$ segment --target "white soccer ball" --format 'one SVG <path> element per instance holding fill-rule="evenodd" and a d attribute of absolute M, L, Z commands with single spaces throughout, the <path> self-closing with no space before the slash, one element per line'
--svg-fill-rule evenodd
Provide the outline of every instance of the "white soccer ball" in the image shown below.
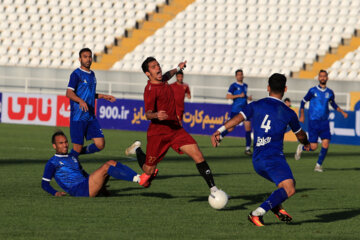
<path fill-rule="evenodd" d="M 224 191 L 220 190 L 217 191 L 212 193 L 211 193 L 208 198 L 208 201 L 211 207 L 215 209 L 221 209 L 225 207 L 228 201 L 228 196 Z"/>

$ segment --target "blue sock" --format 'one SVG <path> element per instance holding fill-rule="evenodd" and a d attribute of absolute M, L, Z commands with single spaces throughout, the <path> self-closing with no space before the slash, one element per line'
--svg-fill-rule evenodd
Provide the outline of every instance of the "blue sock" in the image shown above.
<path fill-rule="evenodd" d="M 320 165 L 322 165 L 323 162 L 327 154 L 328 149 L 327 148 L 323 148 L 323 146 L 320 151 L 317 163 Z"/>
<path fill-rule="evenodd" d="M 250 149 L 251 143 L 251 131 L 246 131 L 246 147 L 249 147 Z"/>
<path fill-rule="evenodd" d="M 83 147 L 80 154 L 89 154 L 98 152 L 101 150 L 93 143 L 91 144 Z"/>
<path fill-rule="evenodd" d="M 134 176 L 138 175 L 137 174 L 136 172 L 127 166 L 125 165 L 123 165 L 119 162 L 116 163 L 118 164 L 114 167 L 115 166 L 110 166 L 108 170 L 108 174 L 113 177 L 117 179 L 128 181 L 133 181 Z"/>
<path fill-rule="evenodd" d="M 223 138 L 224 137 L 229 133 L 228 130 L 226 130 L 220 134 Z"/>
<path fill-rule="evenodd" d="M 279 205 L 283 202 L 288 198 L 286 191 L 285 192 L 284 188 L 280 188 L 276 190 L 268 197 L 268 199 L 259 206 L 264 209 L 266 212 L 275 207 Z"/>

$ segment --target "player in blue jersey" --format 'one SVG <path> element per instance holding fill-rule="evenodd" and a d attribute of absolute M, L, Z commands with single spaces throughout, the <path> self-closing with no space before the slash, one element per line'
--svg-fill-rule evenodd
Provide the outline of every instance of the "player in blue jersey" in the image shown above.
<path fill-rule="evenodd" d="M 283 208 L 281 204 L 287 199 L 295 194 L 295 181 L 290 168 L 286 161 L 283 151 L 283 142 L 284 134 L 288 125 L 289 125 L 299 141 L 303 144 L 308 151 L 309 143 L 305 132 L 301 129 L 296 113 L 284 104 L 281 100 L 286 90 L 286 78 L 284 75 L 275 73 L 269 79 L 269 84 L 268 89 L 269 93 L 269 97 L 250 103 L 250 104 L 216 131 L 211 137 L 212 145 L 216 147 L 220 139 L 220 134 L 226 130 L 246 120 L 250 120 L 252 124 L 254 133 L 254 142 L 253 165 L 255 170 L 259 175 L 276 184 L 278 188 L 255 210 L 249 214 L 248 219 L 257 226 L 263 226 L 264 224 L 262 219 L 266 212 L 270 210 L 282 221 L 289 222 L 293 219 Z"/>
<path fill-rule="evenodd" d="M 52 145 L 56 152 L 54 156 L 47 161 L 42 180 L 42 188 L 47 192 L 55 196 L 63 196 L 67 193 L 72 196 L 85 197 L 95 197 L 103 187 L 105 180 L 109 175 L 117 179 L 136 182 L 139 183 L 141 177 L 137 173 L 130 168 L 120 163 L 113 160 L 110 160 L 104 164 L 98 169 L 90 175 L 84 171 L 78 159 L 79 153 L 73 150 L 69 154 L 68 151 L 69 144 L 65 135 L 62 131 L 56 131 L 52 137 Z M 50 181 L 54 177 L 57 183 L 65 192 L 56 190 L 50 185 Z"/>
<path fill-rule="evenodd" d="M 247 100 L 252 100 L 252 96 L 247 96 L 248 85 L 245 83 L 243 83 L 243 70 L 239 69 L 235 71 L 235 76 L 237 81 L 231 84 L 229 88 L 228 92 L 226 96 L 227 99 L 232 99 L 233 103 L 231 109 L 230 118 L 234 117 L 236 115 L 241 111 L 247 106 Z M 251 150 L 251 125 L 250 121 L 246 121 L 244 122 L 246 134 L 245 139 L 246 137 L 246 145 L 245 154 L 250 156 L 252 155 Z M 234 127 L 232 127 L 225 131 L 221 134 L 220 139 L 221 140 L 230 132 L 234 131 Z"/>
<path fill-rule="evenodd" d="M 314 171 L 319 172 L 323 172 L 322 164 L 326 156 L 328 150 L 331 137 L 330 129 L 329 124 L 329 103 L 334 109 L 342 114 L 344 118 L 348 118 L 348 114 L 341 109 L 335 102 L 335 96 L 334 92 L 330 89 L 326 87 L 328 79 L 328 73 L 324 70 L 320 70 L 318 75 L 319 85 L 314 87 L 310 89 L 303 99 L 301 103 L 300 110 L 300 114 L 299 118 L 300 122 L 304 122 L 304 107 L 306 102 L 310 101 L 310 104 L 308 113 L 309 120 L 308 124 L 308 128 L 309 140 L 311 144 L 311 151 L 315 151 L 318 146 L 318 138 L 320 137 L 322 143 L 322 147 L 319 154 L 318 160 L 315 166 Z M 303 146 L 300 144 L 297 148 L 295 155 L 295 159 L 298 160 L 301 158 L 301 154 L 303 150 Z"/>
<path fill-rule="evenodd" d="M 102 150 L 105 146 L 104 136 L 95 115 L 95 99 L 105 99 L 111 102 L 116 101 L 114 96 L 96 93 L 96 80 L 94 72 L 90 70 L 92 62 L 92 51 L 88 48 L 82 48 L 79 53 L 79 59 L 81 66 L 72 72 L 67 89 L 66 95 L 70 100 L 71 111 L 70 120 L 70 134 L 73 145 L 73 149 L 80 154 L 94 153 Z M 95 142 L 87 146 L 83 147 L 84 141 L 84 136 L 88 140 L 92 139 Z"/>

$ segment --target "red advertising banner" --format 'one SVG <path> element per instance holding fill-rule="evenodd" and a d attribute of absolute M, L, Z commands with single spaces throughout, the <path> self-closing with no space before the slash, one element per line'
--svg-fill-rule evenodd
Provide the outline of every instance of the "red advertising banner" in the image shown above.
<path fill-rule="evenodd" d="M 68 98 L 65 96 L 57 96 L 57 115 L 56 126 L 67 127 L 69 127 L 70 121 L 70 103 L 69 98 Z"/>

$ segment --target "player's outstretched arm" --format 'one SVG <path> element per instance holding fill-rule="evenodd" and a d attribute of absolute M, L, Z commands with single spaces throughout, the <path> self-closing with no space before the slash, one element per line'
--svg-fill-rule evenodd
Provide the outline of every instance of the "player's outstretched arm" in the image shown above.
<path fill-rule="evenodd" d="M 171 70 L 167 72 L 163 75 L 162 81 L 167 81 L 171 79 L 178 71 L 183 70 L 186 66 L 187 61 L 185 59 L 185 61 L 178 64 L 178 67 Z"/>
<path fill-rule="evenodd" d="M 308 140 L 306 133 L 302 130 L 301 130 L 295 134 L 299 142 L 304 145 L 304 149 L 307 151 L 311 150 L 310 149 L 310 142 Z"/>
<path fill-rule="evenodd" d="M 115 102 L 116 100 L 116 98 L 115 97 L 111 95 L 101 94 L 96 94 L 96 98 L 100 99 L 104 99 L 111 102 Z"/>
<path fill-rule="evenodd" d="M 75 102 L 79 103 L 79 108 L 83 111 L 87 112 L 88 111 L 88 107 L 85 101 L 76 95 L 76 94 L 73 90 L 68 88 L 66 92 L 66 97 L 67 97 L 71 100 Z"/>
<path fill-rule="evenodd" d="M 240 113 L 238 114 L 228 121 L 222 126 L 211 136 L 211 140 L 213 147 L 217 147 L 220 140 L 220 134 L 226 130 L 231 128 L 237 125 L 243 121 L 245 120 L 244 116 Z"/>
<path fill-rule="evenodd" d="M 339 107 L 336 109 L 336 110 L 342 114 L 345 119 L 348 117 L 348 114 Z"/>

